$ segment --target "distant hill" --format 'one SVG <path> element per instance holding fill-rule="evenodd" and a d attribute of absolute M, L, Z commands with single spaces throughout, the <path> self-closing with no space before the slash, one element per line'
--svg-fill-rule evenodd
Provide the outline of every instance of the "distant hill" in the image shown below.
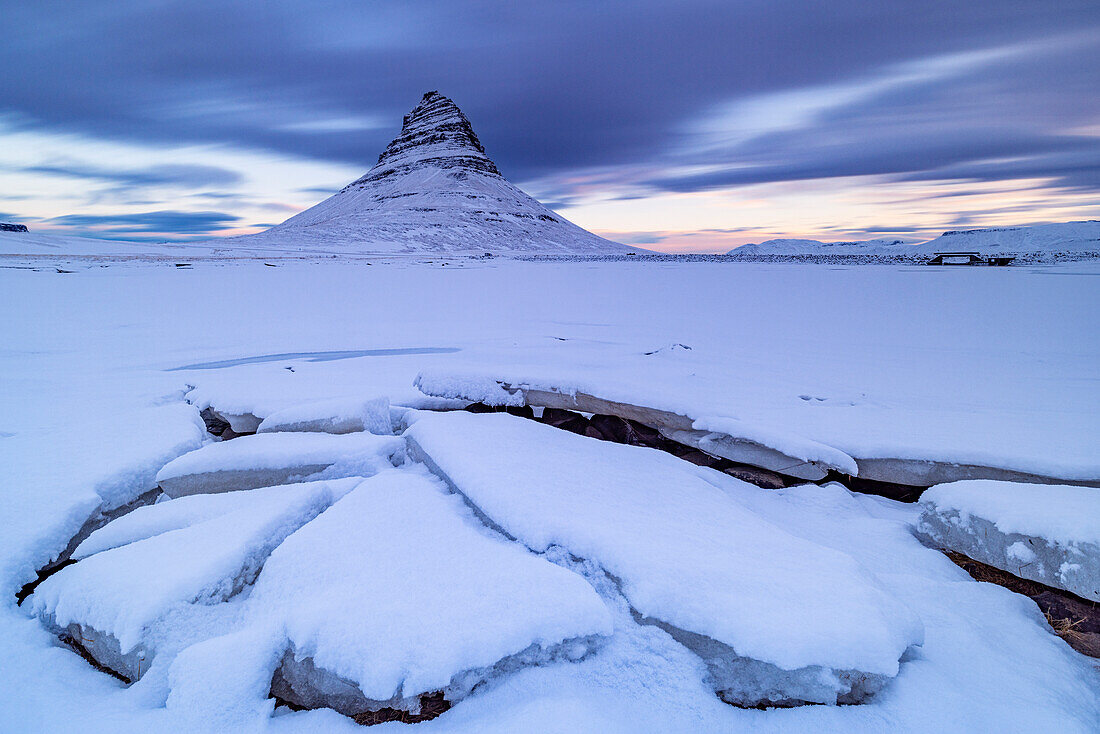
<path fill-rule="evenodd" d="M 814 253 L 840 255 L 871 254 L 882 254 L 892 252 L 901 248 L 911 248 L 911 245 L 905 245 L 901 240 L 877 239 L 862 241 L 829 242 L 807 239 L 773 239 L 757 244 L 747 244 L 729 251 L 730 255 L 797 255 Z"/>
<path fill-rule="evenodd" d="M 899 240 L 880 239 L 851 242 L 824 242 L 806 239 L 775 239 L 756 244 L 748 244 L 729 251 L 728 255 L 740 259 L 809 259 L 823 257 L 863 257 L 873 259 L 928 259 L 938 252 L 975 252 L 985 255 L 1014 255 L 1026 261 L 1063 259 L 1100 258 L 1100 221 L 1091 220 L 1062 223 L 952 231 L 945 232 L 935 239 L 916 244 L 906 244 Z"/>

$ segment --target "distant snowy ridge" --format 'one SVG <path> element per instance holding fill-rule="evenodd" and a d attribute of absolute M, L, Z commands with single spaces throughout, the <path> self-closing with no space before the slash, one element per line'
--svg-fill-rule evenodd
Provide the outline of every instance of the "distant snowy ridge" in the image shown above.
<path fill-rule="evenodd" d="M 863 241 L 829 243 L 808 239 L 775 239 L 756 244 L 747 244 L 731 250 L 727 254 L 741 259 L 802 258 L 837 256 L 866 256 L 925 260 L 940 252 L 974 252 L 985 255 L 1014 255 L 1026 260 L 1100 258 L 1100 220 L 1090 220 L 1026 226 L 947 231 L 935 239 L 917 244 L 906 244 L 900 240 L 878 239 Z"/>
<path fill-rule="evenodd" d="M 864 241 L 826 242 L 808 239 L 773 239 L 757 244 L 747 244 L 729 251 L 729 255 L 796 255 L 816 253 L 842 255 L 867 254 L 891 254 L 899 249 L 912 247 L 899 240 L 875 239 Z"/>

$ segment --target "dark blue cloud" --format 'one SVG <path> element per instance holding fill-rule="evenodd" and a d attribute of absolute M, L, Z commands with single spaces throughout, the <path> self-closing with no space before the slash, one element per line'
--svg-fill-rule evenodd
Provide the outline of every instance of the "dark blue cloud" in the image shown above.
<path fill-rule="evenodd" d="M 215 166 L 182 164 L 167 164 L 152 166 L 140 169 L 112 169 L 84 164 L 54 165 L 31 166 L 20 169 L 25 172 L 103 181 L 131 187 L 158 186 L 170 186 L 184 188 L 197 188 L 214 185 L 233 185 L 239 183 L 243 177 L 238 172 Z"/>
<path fill-rule="evenodd" d="M 118 235 L 134 233 L 170 233 L 200 235 L 205 234 L 214 234 L 235 225 L 241 218 L 228 213 L 212 211 L 193 212 L 164 210 L 118 215 L 89 215 L 79 214 L 59 216 L 46 220 L 50 225 L 79 228 L 97 228 L 96 236 L 108 233 Z"/>
<path fill-rule="evenodd" d="M 800 0 L 601 3 L 420 2 L 326 2 L 226 3 L 210 0 L 98 3 L 4 2 L 6 35 L 0 53 L 0 108 L 25 126 L 160 143 L 217 142 L 369 167 L 399 126 L 401 117 L 427 89 L 439 89 L 463 106 L 501 170 L 513 180 L 560 179 L 581 168 L 647 166 L 668 171 L 647 177 L 638 194 L 654 188 L 683 191 L 750 183 L 867 174 L 910 176 L 971 172 L 974 164 L 993 177 L 1013 173 L 987 164 L 992 158 L 1013 158 L 1076 187 L 1097 188 L 1095 168 L 1071 171 L 1058 156 L 1071 154 L 1066 128 L 1095 125 L 1100 117 L 1100 4 L 1090 0 L 869 3 L 859 0 L 807 3 Z M 873 79 L 893 68 L 961 52 L 1020 47 L 1017 56 L 954 77 L 948 76 L 840 105 L 795 127 L 718 149 L 694 147 L 686 129 L 722 105 L 773 94 Z M 677 166 L 704 162 L 717 170 L 702 176 L 672 176 Z M 346 119 L 367 121 L 360 127 L 311 123 Z"/>

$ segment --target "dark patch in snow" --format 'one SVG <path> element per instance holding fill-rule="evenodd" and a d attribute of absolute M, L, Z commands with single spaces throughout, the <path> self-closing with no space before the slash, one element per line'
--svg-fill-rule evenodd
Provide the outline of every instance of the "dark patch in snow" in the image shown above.
<path fill-rule="evenodd" d="M 418 723 L 434 719 L 451 708 L 451 704 L 444 697 L 442 692 L 420 696 L 420 713 L 415 714 L 404 710 L 392 708 L 383 708 L 376 711 L 366 712 L 352 717 L 356 723 L 367 726 L 391 722 L 398 722 L 408 724 Z"/>

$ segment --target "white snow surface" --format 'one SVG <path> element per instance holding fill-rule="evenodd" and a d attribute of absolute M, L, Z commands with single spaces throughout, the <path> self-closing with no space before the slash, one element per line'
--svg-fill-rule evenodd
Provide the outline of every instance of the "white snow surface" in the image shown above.
<path fill-rule="evenodd" d="M 138 258 L 159 257 L 184 257 L 190 251 L 186 245 L 169 243 L 153 244 L 121 240 L 111 240 L 35 231 L 22 233 L 0 231 L 0 256 L 24 255 L 65 257 L 69 255 L 86 256 L 113 256 Z"/>
<path fill-rule="evenodd" d="M 269 559 L 251 594 L 252 623 L 284 627 L 296 657 L 311 657 L 316 665 L 355 682 L 369 698 L 385 701 L 396 695 L 407 697 L 444 688 L 457 673 L 493 664 L 536 643 L 548 647 L 573 638 L 612 633 L 610 614 L 593 589 L 579 576 L 531 554 L 521 546 L 486 531 L 455 494 L 424 471 L 393 470 L 373 477 L 288 539 Z"/>
<path fill-rule="evenodd" d="M 55 574 L 38 586 L 32 598 L 31 610 L 62 627 L 74 622 L 116 637 L 124 654 L 138 645 L 151 626 L 177 605 L 222 601 L 237 592 L 249 575 L 254 576 L 269 553 L 288 535 L 321 512 L 336 499 L 333 490 L 323 482 L 287 486 L 280 491 L 243 492 L 249 499 L 237 510 L 89 556 Z M 151 508 L 171 513 L 172 501 Z"/>
<path fill-rule="evenodd" d="M 996 269 L 877 266 L 824 268 L 797 264 L 452 262 L 448 267 L 395 261 L 316 263 L 197 263 L 191 270 L 122 258 L 64 267 L 75 271 L 0 269 L 0 341 L 0 498 L 6 517 L 0 543 L 0 708 L 9 731 L 116 733 L 121 729 L 154 731 L 361 732 L 361 727 L 333 711 L 271 712 L 262 667 L 275 654 L 250 640 L 216 638 L 162 678 L 155 668 L 128 690 L 63 648 L 14 596 L 100 506 L 117 507 L 154 488 L 157 470 L 208 439 L 197 409 L 182 400 L 198 393 L 270 411 L 313 400 L 415 397 L 414 377 L 426 369 L 519 377 L 540 367 L 596 388 L 628 381 L 640 397 L 675 393 L 681 402 L 810 438 L 850 454 L 860 448 L 941 460 L 967 456 L 1095 477 L 1100 396 L 1099 265 L 1089 262 Z M 996 586 L 979 583 L 912 536 L 919 508 L 814 485 L 770 492 L 729 481 L 722 490 L 787 532 L 850 554 L 925 623 L 924 645 L 871 704 L 778 711 L 738 710 L 716 699 L 698 659 L 659 629 L 619 617 L 609 644 L 583 661 L 528 669 L 479 691 L 436 720 L 415 725 L 426 732 L 602 731 L 916 732 L 1095 732 L 1100 715 L 1100 681 L 1094 664 L 1052 634 L 1034 602 Z M 311 355 L 430 347 L 457 351 L 422 353 L 389 352 L 317 361 Z M 282 354 L 267 361 L 207 370 L 175 367 Z M 188 605 L 191 613 L 230 616 L 239 604 Z M 198 624 L 189 645 L 233 629 Z M 158 661 L 174 662 L 166 647 L 158 647 Z"/>
<path fill-rule="evenodd" d="M 730 500 L 707 479 L 708 472 L 660 451 L 599 441 L 508 415 L 455 412 L 420 416 L 406 433 L 484 514 L 530 548 L 542 552 L 555 545 L 596 564 L 620 580 L 627 600 L 642 614 L 729 644 L 739 654 L 789 670 L 814 665 L 894 676 L 898 670 L 898 660 L 910 645 L 919 645 L 923 634 L 920 619 L 881 591 L 876 580 L 849 556 L 800 540 Z"/>
<path fill-rule="evenodd" d="M 321 433 L 265 433 L 239 437 L 231 441 L 212 443 L 172 460 L 157 473 L 156 481 L 160 482 L 189 475 L 225 471 L 239 471 L 261 469 L 275 469 L 305 465 L 329 465 L 326 478 L 339 476 L 370 475 L 392 466 L 394 457 L 400 457 L 404 447 L 403 440 L 394 436 L 381 436 L 366 432 L 340 435 Z"/>
<path fill-rule="evenodd" d="M 1003 533 L 1015 533 L 1047 539 L 1050 543 L 1065 546 L 1088 543 L 1100 545 L 1100 489 L 1088 487 L 1019 483 L 989 480 L 967 480 L 938 485 L 927 490 L 921 496 L 921 504 L 942 510 L 957 510 L 962 518 L 974 516 L 990 521 Z"/>

